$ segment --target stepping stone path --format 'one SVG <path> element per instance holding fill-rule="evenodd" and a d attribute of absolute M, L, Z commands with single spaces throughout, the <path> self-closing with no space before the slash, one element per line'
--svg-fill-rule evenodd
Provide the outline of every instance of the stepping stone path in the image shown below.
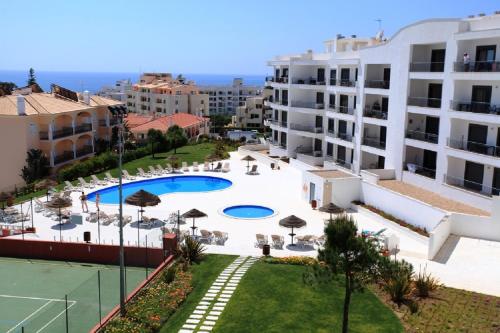
<path fill-rule="evenodd" d="M 240 256 L 223 271 L 209 288 L 205 295 L 196 307 L 193 312 L 179 331 L 179 333 L 195 333 L 193 332 L 206 333 L 211 332 L 217 321 L 238 285 L 241 279 L 247 271 L 258 258 L 254 257 L 242 257 Z"/>

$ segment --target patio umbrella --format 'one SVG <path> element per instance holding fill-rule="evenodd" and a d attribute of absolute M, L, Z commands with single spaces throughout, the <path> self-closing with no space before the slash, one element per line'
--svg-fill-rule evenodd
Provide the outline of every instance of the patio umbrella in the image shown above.
<path fill-rule="evenodd" d="M 58 185 L 59 184 L 55 181 L 49 178 L 47 178 L 39 182 L 35 185 L 35 189 L 39 190 L 44 189 L 48 190 L 47 191 L 46 195 L 47 197 L 47 201 L 50 201 L 48 200 L 49 194 L 49 189 L 50 189 Z"/>
<path fill-rule="evenodd" d="M 327 213 L 331 214 L 330 215 L 330 221 L 332 221 L 332 214 L 340 214 L 346 211 L 342 208 L 332 203 L 330 203 L 327 205 L 319 208 L 319 211 Z"/>
<path fill-rule="evenodd" d="M 71 199 L 67 199 L 59 197 L 57 197 L 46 203 L 46 207 L 51 208 L 58 209 L 59 220 L 60 240 L 61 242 L 62 240 L 62 218 L 61 209 L 64 208 L 71 207 L 72 203 Z"/>
<path fill-rule="evenodd" d="M 249 172 L 250 164 L 251 161 L 255 161 L 255 158 L 251 157 L 253 156 L 247 155 L 246 156 L 241 159 L 241 160 L 246 161 L 247 161 L 247 173 Z"/>
<path fill-rule="evenodd" d="M 139 211 L 141 215 L 140 217 L 140 221 L 137 221 L 138 239 L 137 245 L 139 248 L 139 241 L 140 223 L 142 222 L 143 218 L 144 207 L 151 206 L 156 206 L 161 202 L 160 198 L 156 195 L 141 189 L 130 196 L 126 197 L 125 202 L 128 204 L 140 207 Z"/>
<path fill-rule="evenodd" d="M 185 218 L 193 218 L 193 224 L 191 228 L 192 230 L 193 235 L 194 237 L 196 227 L 195 224 L 195 218 L 207 217 L 207 215 L 203 212 L 200 211 L 196 209 L 192 209 L 187 212 L 181 215 Z"/>
<path fill-rule="evenodd" d="M 293 239 L 295 235 L 294 230 L 294 228 L 300 228 L 305 226 L 306 225 L 306 221 L 294 215 L 291 215 L 287 217 L 280 220 L 279 223 L 280 226 L 293 229 L 289 235 L 291 236 L 291 246 L 294 246 Z"/>

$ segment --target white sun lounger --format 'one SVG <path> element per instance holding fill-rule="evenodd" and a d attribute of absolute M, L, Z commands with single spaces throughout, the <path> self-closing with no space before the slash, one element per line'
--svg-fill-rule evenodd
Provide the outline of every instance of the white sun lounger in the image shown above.
<path fill-rule="evenodd" d="M 68 181 L 66 181 L 64 182 L 66 186 L 64 188 L 65 190 L 76 191 L 81 191 L 82 189 L 82 187 L 78 186 L 74 186 L 73 184 Z"/>
<path fill-rule="evenodd" d="M 138 175 L 142 177 L 149 178 L 151 177 L 151 174 L 149 172 L 145 172 L 142 168 L 137 168 L 138 172 Z"/>
<path fill-rule="evenodd" d="M 229 162 L 225 162 L 223 166 L 221 171 L 225 173 L 229 172 L 230 170 L 230 164 Z"/>
<path fill-rule="evenodd" d="M 205 162 L 203 167 L 203 171 L 210 171 L 210 167 L 209 162 Z"/>
<path fill-rule="evenodd" d="M 153 175 L 161 175 L 162 173 L 161 171 L 156 169 L 152 166 L 150 166 L 152 165 L 148 166 L 149 170 L 149 173 Z"/>
<path fill-rule="evenodd" d="M 81 186 L 87 188 L 92 188 L 96 187 L 93 185 L 95 184 L 89 183 L 86 181 L 81 177 L 79 177 L 78 180 Z"/>
<path fill-rule="evenodd" d="M 134 180 L 137 178 L 134 176 L 130 175 L 128 171 L 126 170 L 121 171 L 123 172 L 123 177 L 124 175 L 125 179 L 130 180 Z"/>
<path fill-rule="evenodd" d="M 189 172 L 189 168 L 188 163 L 183 161 L 182 164 L 182 171 L 185 172 Z"/>
<path fill-rule="evenodd" d="M 196 161 L 194 161 L 192 166 L 192 170 L 195 172 L 198 172 L 199 170 L 198 162 Z"/>
<path fill-rule="evenodd" d="M 120 182 L 119 181 L 118 178 L 114 178 L 110 173 L 111 172 L 106 172 L 105 175 L 105 180 L 109 182 L 116 183 Z"/>
<path fill-rule="evenodd" d="M 95 175 L 91 175 L 91 180 L 93 184 L 97 186 L 98 185 L 107 185 L 107 182 L 103 180 L 101 180 Z"/>

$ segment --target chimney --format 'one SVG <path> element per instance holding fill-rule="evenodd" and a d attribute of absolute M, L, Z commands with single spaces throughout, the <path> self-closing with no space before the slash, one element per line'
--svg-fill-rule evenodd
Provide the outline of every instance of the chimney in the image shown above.
<path fill-rule="evenodd" d="M 83 103 L 88 104 L 86 105 L 90 105 L 90 94 L 88 90 L 85 90 L 83 93 Z"/>
<path fill-rule="evenodd" d="M 23 116 L 27 115 L 26 114 L 25 109 L 25 99 L 23 95 L 18 95 L 16 96 L 17 102 L 17 109 L 18 115 Z"/>

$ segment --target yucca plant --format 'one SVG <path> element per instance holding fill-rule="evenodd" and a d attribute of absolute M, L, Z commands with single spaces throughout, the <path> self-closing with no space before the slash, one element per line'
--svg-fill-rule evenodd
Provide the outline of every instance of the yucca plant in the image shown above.
<path fill-rule="evenodd" d="M 422 297 L 420 298 L 425 298 L 429 297 L 432 292 L 438 289 L 441 285 L 438 279 L 426 273 L 426 267 L 416 275 L 414 283 L 417 296 Z"/>
<path fill-rule="evenodd" d="M 163 278 L 165 282 L 165 283 L 169 284 L 175 280 L 176 272 L 177 274 L 177 269 L 176 265 L 173 265 L 169 267 L 163 272 Z"/>
<path fill-rule="evenodd" d="M 186 262 L 190 264 L 199 262 L 203 259 L 206 248 L 197 240 L 191 237 L 186 237 L 184 242 L 178 247 L 178 253 Z"/>
<path fill-rule="evenodd" d="M 399 306 L 407 301 L 413 291 L 413 285 L 412 281 L 413 271 L 413 266 L 404 260 L 400 261 L 386 259 L 382 259 L 379 269 L 379 273 L 381 277 L 383 290 L 388 293 L 392 301 L 396 303 Z"/>

